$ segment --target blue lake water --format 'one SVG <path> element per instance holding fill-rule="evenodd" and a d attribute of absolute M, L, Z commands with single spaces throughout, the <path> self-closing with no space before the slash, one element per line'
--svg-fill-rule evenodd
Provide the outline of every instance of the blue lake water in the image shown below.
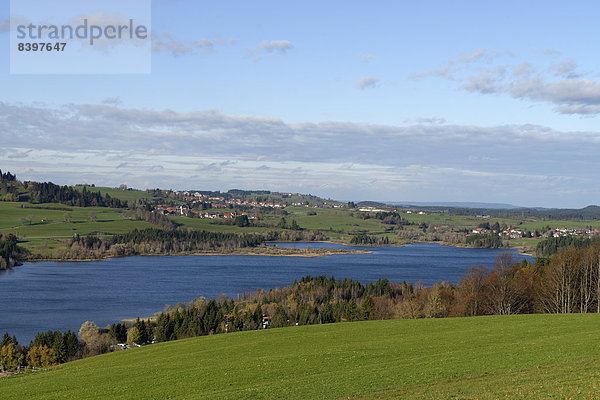
<path fill-rule="evenodd" d="M 82 322 L 91 320 L 101 327 L 124 318 L 153 315 L 157 311 L 163 311 L 164 305 L 190 301 L 201 296 L 209 298 L 224 294 L 235 298 L 237 294 L 262 288 L 268 289 L 286 286 L 306 275 L 325 275 L 358 280 L 364 283 L 382 278 L 400 282 L 404 280 L 414 283 L 421 280 L 426 286 L 438 281 L 457 282 L 470 266 L 481 264 L 492 266 L 495 259 L 503 250 L 457 248 L 433 244 L 416 244 L 403 247 L 350 247 L 371 250 L 373 254 L 339 255 L 312 258 L 256 256 L 183 256 L 129 257 L 90 262 L 51 262 L 29 263 L 0 274 L 0 292 L 2 304 L 0 315 L 0 336 L 5 330 L 26 345 L 38 332 L 49 330 L 78 330 Z M 278 243 L 283 247 L 342 247 L 331 243 Z M 516 260 L 533 259 L 511 250 Z"/>

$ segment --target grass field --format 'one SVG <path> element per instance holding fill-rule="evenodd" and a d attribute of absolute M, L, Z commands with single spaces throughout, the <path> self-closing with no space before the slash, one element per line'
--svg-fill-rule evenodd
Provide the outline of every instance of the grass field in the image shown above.
<path fill-rule="evenodd" d="M 125 209 L 117 209 L 94 207 L 83 208 L 66 206 L 58 204 L 42 204 L 36 205 L 12 202 L 0 202 L 0 233 L 15 233 L 25 247 L 36 253 L 45 254 L 62 245 L 61 242 L 77 233 L 82 235 L 92 233 L 116 234 L 131 231 L 132 229 L 150 227 L 150 223 L 130 220 L 124 216 Z M 344 209 L 288 207 L 285 218 L 289 222 L 294 219 L 302 229 L 309 230 L 318 230 L 331 240 L 348 243 L 355 234 L 363 233 L 388 237 L 391 244 L 403 244 L 402 240 L 396 233 L 389 231 L 394 228 L 377 219 L 361 219 L 361 212 Z M 440 227 L 451 230 L 471 230 L 483 222 L 493 223 L 497 221 L 504 224 L 530 230 L 540 229 L 544 226 L 573 228 L 600 227 L 600 221 L 537 220 L 531 219 L 485 219 L 474 216 L 459 216 L 444 214 L 414 214 L 402 214 L 402 217 L 415 224 L 403 227 L 407 231 L 420 229 L 419 224 L 424 222 L 431 226 Z M 175 222 L 185 227 L 216 232 L 243 233 L 262 232 L 282 229 L 265 227 L 254 227 L 240 228 L 236 226 L 213 224 L 213 220 L 172 216 Z M 116 197 L 131 200 L 150 196 L 146 191 L 126 191 L 108 188 L 88 188 L 92 190 L 98 190 Z M 510 240 L 510 246 L 533 248 L 541 239 L 519 239 Z M 282 216 L 264 215 L 262 222 L 275 227 Z M 65 214 L 70 215 L 70 220 L 65 219 Z M 90 218 L 91 214 L 95 217 L 95 222 Z"/>
<path fill-rule="evenodd" d="M 45 254 L 58 247 L 64 246 L 63 241 L 71 237 L 75 234 L 88 234 L 94 232 L 109 234 L 124 233 L 136 228 L 152 227 L 149 223 L 141 221 L 135 221 L 124 218 L 123 210 L 97 207 L 69 207 L 59 204 L 25 205 L 29 207 L 46 207 L 55 209 L 27 208 L 22 208 L 23 203 L 0 202 L 0 234 L 12 233 L 18 236 L 22 246 L 37 253 Z M 95 216 L 96 222 L 90 222 L 90 212 Z M 70 214 L 70 222 L 65 222 L 65 214 Z M 32 216 L 31 223 L 20 221 Z"/>
<path fill-rule="evenodd" d="M 600 315 L 543 315 L 414 320 L 374 321 L 298 327 L 210 336 L 154 345 L 74 362 L 55 370 L 0 379 L 0 396 L 4 399 L 68 399 L 117 398 L 140 399 L 213 399 L 268 398 L 304 399 L 375 398 L 478 399 L 519 398 L 552 399 L 556 398 L 597 399 L 600 392 Z"/>
<path fill-rule="evenodd" d="M 86 186 L 86 190 L 90 192 L 99 192 L 103 195 L 108 194 L 113 198 L 117 198 L 121 200 L 131 201 L 135 201 L 141 199 L 152 199 L 152 195 L 145 191 L 139 190 L 123 190 L 114 188 L 102 187 L 94 187 Z M 73 188 L 81 191 L 83 190 L 83 186 L 74 186 Z"/>

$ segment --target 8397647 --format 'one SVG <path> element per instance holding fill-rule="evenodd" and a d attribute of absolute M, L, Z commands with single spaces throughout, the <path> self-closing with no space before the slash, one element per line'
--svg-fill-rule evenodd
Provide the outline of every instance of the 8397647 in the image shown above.
<path fill-rule="evenodd" d="M 49 42 L 20 42 L 17 46 L 18 51 L 33 52 L 50 52 L 54 51 L 61 52 L 65 50 L 67 43 L 65 42 L 62 43 L 60 42 L 53 43 Z"/>

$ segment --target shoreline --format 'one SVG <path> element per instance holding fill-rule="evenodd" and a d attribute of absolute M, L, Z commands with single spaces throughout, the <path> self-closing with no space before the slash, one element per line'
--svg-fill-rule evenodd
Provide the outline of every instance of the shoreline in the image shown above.
<path fill-rule="evenodd" d="M 368 250 L 324 249 L 307 249 L 287 248 L 271 246 L 241 249 L 228 252 L 222 251 L 198 251 L 163 254 L 150 253 L 126 255 L 127 256 L 103 256 L 95 258 L 31 258 L 22 260 L 23 263 L 28 262 L 34 263 L 39 262 L 80 262 L 101 261 L 116 258 L 120 258 L 140 256 L 144 257 L 185 256 L 259 256 L 282 257 L 303 257 L 307 258 L 320 257 L 332 255 L 363 254 L 370 254 L 373 252 Z"/>
<path fill-rule="evenodd" d="M 231 251 L 227 251 L 217 250 L 184 252 L 167 254 L 146 253 L 121 256 L 112 256 L 108 255 L 95 258 L 73 258 L 33 257 L 24 259 L 20 261 L 21 263 L 54 262 L 82 262 L 101 261 L 116 258 L 121 258 L 139 256 L 145 257 L 182 256 L 256 256 L 279 257 L 302 257 L 306 258 L 321 257 L 333 255 L 360 254 L 373 254 L 372 250 L 342 249 L 330 249 L 316 248 L 306 249 L 274 246 L 268 244 L 277 243 L 306 243 L 310 244 L 327 243 L 350 247 L 372 248 L 391 247 L 404 247 L 409 244 L 436 244 L 449 247 L 472 249 L 474 248 L 461 244 L 454 244 L 438 241 L 419 241 L 378 246 L 354 245 L 341 242 L 327 241 L 316 241 L 312 242 L 306 241 L 299 242 L 293 241 L 274 241 L 270 242 L 265 242 L 266 246 L 238 249 Z M 536 258 L 534 254 L 528 252 L 524 252 L 522 245 L 513 247 L 493 249 L 494 250 L 517 250 L 519 255 Z"/>

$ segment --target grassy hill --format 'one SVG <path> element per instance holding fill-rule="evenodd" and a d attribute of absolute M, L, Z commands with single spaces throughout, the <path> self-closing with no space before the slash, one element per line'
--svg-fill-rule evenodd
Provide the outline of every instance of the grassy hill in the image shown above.
<path fill-rule="evenodd" d="M 35 205 L 11 202 L 0 202 L 0 234 L 8 234 L 12 233 L 18 236 L 22 246 L 36 253 L 45 255 L 57 248 L 64 247 L 64 241 L 76 234 L 84 235 L 94 232 L 113 234 L 125 233 L 137 228 L 151 227 L 151 223 L 131 220 L 124 217 L 124 210 L 101 207 L 71 207 L 58 204 L 45 204 Z M 90 221 L 90 214 L 95 215 L 95 222 Z M 65 220 L 65 214 L 69 215 L 69 221 Z M 31 221 L 22 221 L 27 218 L 31 218 Z"/>
<path fill-rule="evenodd" d="M 126 190 L 115 188 L 101 187 L 97 187 L 85 186 L 86 190 L 90 192 L 99 192 L 103 195 L 107 194 L 114 198 L 119 198 L 117 199 L 135 202 L 136 200 L 145 199 L 153 199 L 152 195 L 145 191 L 139 190 Z M 75 189 L 82 191 L 84 186 L 74 186 Z"/>
<path fill-rule="evenodd" d="M 523 316 L 466 318 L 462 319 L 374 321 L 288 328 L 210 336 L 165 343 L 106 355 L 67 364 L 56 370 L 0 379 L 2 399 L 51 399 L 126 398 L 130 399 L 263 398 L 431 398 L 491 399 L 498 398 L 597 398 L 600 391 L 600 315 L 530 315 Z"/>

